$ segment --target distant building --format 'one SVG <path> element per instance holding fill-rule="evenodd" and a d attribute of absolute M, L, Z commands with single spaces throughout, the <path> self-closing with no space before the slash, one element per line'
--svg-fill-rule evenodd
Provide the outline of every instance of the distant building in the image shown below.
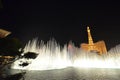
<path fill-rule="evenodd" d="M 0 38 L 3 38 L 9 35 L 10 34 L 12 33 L 6 30 L 0 29 Z"/>
<path fill-rule="evenodd" d="M 81 48 L 84 50 L 85 50 L 89 52 L 94 52 L 99 54 L 99 55 L 107 53 L 107 51 L 105 43 L 102 39 L 102 41 L 99 41 L 95 43 L 93 41 L 89 27 L 87 27 L 88 39 L 88 44 L 84 43 L 81 44 Z"/>

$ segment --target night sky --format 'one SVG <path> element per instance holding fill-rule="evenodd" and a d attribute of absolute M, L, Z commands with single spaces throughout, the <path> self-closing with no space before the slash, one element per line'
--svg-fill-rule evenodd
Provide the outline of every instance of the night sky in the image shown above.
<path fill-rule="evenodd" d="M 75 44 L 78 48 L 81 43 L 87 43 L 87 37 L 86 26 L 90 26 L 91 29 L 91 33 L 93 37 L 94 42 L 95 42 L 99 40 L 103 40 L 105 41 L 108 48 L 108 49 L 117 45 L 120 43 L 120 38 L 119 34 L 120 34 L 119 30 L 120 24 L 120 6 L 118 2 L 110 1 L 90 1 L 92 0 L 84 1 L 80 0 L 75 1 L 75 0 L 64 1 L 60 0 L 61 1 L 55 0 L 57 1 L 47 0 L 49 1 L 43 0 L 1 0 L 0 5 L 0 28 L 2 28 L 10 31 L 13 33 L 10 36 L 18 38 L 24 43 L 28 42 L 27 41 L 37 37 L 41 40 L 47 41 L 51 38 L 53 38 L 62 45 L 69 42 L 71 39 Z"/>

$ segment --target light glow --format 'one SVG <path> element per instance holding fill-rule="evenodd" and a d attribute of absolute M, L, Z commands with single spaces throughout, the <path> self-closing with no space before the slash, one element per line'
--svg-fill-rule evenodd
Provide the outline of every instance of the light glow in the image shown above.
<path fill-rule="evenodd" d="M 18 69 L 33 70 L 44 70 L 55 69 L 59 69 L 68 67 L 72 67 L 87 68 L 120 68 L 120 55 L 118 51 L 118 50 L 117 51 L 117 53 L 114 52 L 114 50 L 110 50 L 110 52 L 107 52 L 109 53 L 103 55 L 99 55 L 95 53 L 89 53 L 84 51 L 79 48 L 77 48 L 73 46 L 69 49 L 71 50 L 68 49 L 67 45 L 63 45 L 65 46 L 62 48 L 60 46 L 55 40 L 51 40 L 46 44 L 45 45 L 43 41 L 42 40 L 40 44 L 37 40 L 37 39 L 32 40 L 34 41 L 29 41 L 27 45 L 26 45 L 24 49 L 24 53 L 29 52 L 34 52 L 38 54 L 37 58 L 35 59 L 25 59 L 23 58 L 18 60 L 13 64 L 12 68 L 14 69 Z M 23 66 L 25 67 L 18 65 L 22 62 L 27 62 L 30 64 L 27 66 Z M 116 48 L 114 49 L 118 49 L 118 47 Z"/>

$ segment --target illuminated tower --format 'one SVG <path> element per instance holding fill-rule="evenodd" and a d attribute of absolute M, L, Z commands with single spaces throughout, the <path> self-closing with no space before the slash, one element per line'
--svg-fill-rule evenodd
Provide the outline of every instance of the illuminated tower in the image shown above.
<path fill-rule="evenodd" d="M 107 51 L 105 43 L 102 39 L 102 41 L 97 41 L 99 42 L 94 43 L 91 35 L 90 29 L 91 28 L 87 27 L 88 39 L 88 44 L 84 43 L 81 44 L 81 48 L 89 52 L 93 52 L 97 53 L 101 55 L 102 54 L 107 53 Z"/>
<path fill-rule="evenodd" d="M 89 45 L 93 45 L 93 41 L 90 31 L 89 27 L 87 27 L 88 37 L 88 41 Z"/>
<path fill-rule="evenodd" d="M 89 27 L 87 27 L 88 37 L 88 46 L 89 44 L 88 50 L 93 50 L 94 48 L 93 40 L 91 34 Z"/>

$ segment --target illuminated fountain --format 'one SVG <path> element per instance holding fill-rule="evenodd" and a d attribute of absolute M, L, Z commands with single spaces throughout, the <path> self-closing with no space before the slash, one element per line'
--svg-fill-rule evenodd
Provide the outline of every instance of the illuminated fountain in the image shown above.
<path fill-rule="evenodd" d="M 119 46 L 117 46 L 109 51 L 107 54 L 99 55 L 95 53 L 89 52 L 87 52 L 70 44 L 70 46 L 65 45 L 63 48 L 58 44 L 57 43 L 55 40 L 51 40 L 46 44 L 45 45 L 43 41 L 40 42 L 40 43 L 36 40 L 38 39 L 34 39 L 34 40 L 27 42 L 29 43 L 25 46 L 24 51 L 24 53 L 29 52 L 34 52 L 38 54 L 38 56 L 34 59 L 28 59 L 22 58 L 18 60 L 13 64 L 12 68 L 14 69 L 18 69 L 33 70 L 44 70 L 55 69 L 59 69 L 69 67 L 76 67 L 89 68 L 87 67 L 92 68 L 120 68 L 120 62 L 119 64 L 120 59 L 120 55 L 118 49 L 119 51 Z M 30 64 L 27 66 L 23 66 L 25 67 L 18 65 L 22 62 L 27 62 Z"/>
<path fill-rule="evenodd" d="M 12 68 L 17 69 L 35 70 L 42 70 L 55 69 L 59 69 L 69 67 L 79 67 L 86 68 L 84 67 L 95 68 L 120 68 L 120 62 L 119 64 L 120 59 L 120 55 L 119 51 L 120 47 L 119 45 L 107 52 L 106 46 L 104 41 L 99 41 L 95 43 L 93 41 L 89 27 L 87 27 L 88 37 L 88 44 L 81 44 L 80 48 L 75 47 L 72 42 L 67 45 L 64 45 L 64 47 L 62 47 L 58 44 L 57 43 L 54 39 L 47 42 L 46 44 L 42 41 L 40 42 L 36 39 L 33 40 L 28 42 L 24 49 L 24 54 L 28 52 L 33 52 L 39 55 L 37 57 L 36 59 L 30 59 L 22 58 L 18 60 L 13 64 Z M 30 64 L 27 66 L 20 66 L 20 64 L 25 63 L 27 63 L 26 62 Z M 97 53 L 98 52 L 100 53 Z"/>
<path fill-rule="evenodd" d="M 67 45 L 64 46 L 64 48 L 62 48 L 57 44 L 55 40 L 51 40 L 46 44 L 45 45 L 43 41 L 42 40 L 40 44 L 37 40 L 38 39 L 34 39 L 33 41 L 28 42 L 28 43 L 24 49 L 24 53 L 29 52 L 34 52 L 38 54 L 37 58 L 33 60 L 34 59 L 26 59 L 22 58 L 22 59 L 16 61 L 13 66 L 14 69 L 20 69 L 35 70 L 42 70 L 53 69 L 57 69 L 64 68 L 70 66 L 71 66 L 71 62 L 69 58 L 69 55 L 67 51 Z M 19 66 L 20 62 L 26 62 L 26 61 L 31 64 L 29 64 L 29 65 L 25 67 Z"/>
<path fill-rule="evenodd" d="M 20 72 L 25 70 L 24 80 L 65 80 L 118 80 L 120 79 L 119 75 L 120 77 L 120 45 L 118 45 L 108 51 L 107 50 L 104 41 L 100 41 L 93 43 L 93 40 L 90 31 L 89 27 L 87 28 L 88 36 L 88 43 L 82 44 L 81 44 L 80 48 L 74 46 L 74 44 L 72 43 L 67 44 L 62 47 L 57 43 L 54 39 L 49 41 L 46 43 L 42 42 L 44 41 L 39 42 L 38 39 L 33 39 L 33 40 L 28 42 L 28 43 L 25 47 L 22 56 L 24 56 L 28 53 L 36 53 L 37 55 L 38 56 L 34 59 L 33 59 L 22 57 L 18 60 L 13 63 L 12 68 L 13 72 L 12 70 L 11 73 L 14 72 L 16 73 L 20 71 Z M 18 70 L 19 69 L 21 70 Z M 42 70 L 44 71 L 41 71 Z"/>
<path fill-rule="evenodd" d="M 108 53 L 106 47 L 106 46 L 104 41 L 99 41 L 95 43 L 93 41 L 89 27 L 87 27 L 88 37 L 88 44 L 81 44 L 80 48 L 75 47 L 72 42 L 67 45 L 64 45 L 64 47 L 62 47 L 58 44 L 57 43 L 54 39 L 47 42 L 46 44 L 42 41 L 40 42 L 36 39 L 33 40 L 28 42 L 24 49 L 24 53 L 23 55 L 28 52 L 33 52 L 39 55 L 34 59 L 30 59 L 22 58 L 18 60 L 13 64 L 12 68 L 17 69 L 35 70 L 42 70 L 55 69 L 59 69 L 69 67 L 79 67 L 86 68 L 84 67 L 95 68 L 120 68 L 120 62 L 119 64 L 120 59 L 120 55 L 119 50 L 120 46 L 117 46 L 109 51 Z M 26 66 L 20 66 L 20 64 L 25 63 L 27 62 L 30 65 Z"/>

